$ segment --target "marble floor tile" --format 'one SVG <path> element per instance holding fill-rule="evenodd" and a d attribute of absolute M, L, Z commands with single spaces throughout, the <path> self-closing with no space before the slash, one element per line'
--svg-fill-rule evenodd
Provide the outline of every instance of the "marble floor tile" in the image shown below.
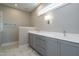
<path fill-rule="evenodd" d="M 26 46 L 20 47 L 13 47 L 15 46 L 11 47 L 13 46 L 9 47 L 0 47 L 0 56 L 41 56 L 31 48 L 30 47 L 25 45 Z"/>

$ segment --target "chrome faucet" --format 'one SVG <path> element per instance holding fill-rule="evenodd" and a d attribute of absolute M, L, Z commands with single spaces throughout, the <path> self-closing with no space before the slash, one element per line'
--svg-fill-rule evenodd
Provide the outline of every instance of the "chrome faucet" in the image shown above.
<path fill-rule="evenodd" d="M 65 37 L 66 35 L 66 31 L 64 29 L 63 33 Z"/>

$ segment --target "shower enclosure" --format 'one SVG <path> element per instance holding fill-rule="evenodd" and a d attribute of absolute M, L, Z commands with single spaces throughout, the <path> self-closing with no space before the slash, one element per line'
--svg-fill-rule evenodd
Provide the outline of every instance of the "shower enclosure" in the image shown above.
<path fill-rule="evenodd" d="M 3 14 L 7 14 L 2 11 L 4 10 L 0 11 L 0 46 L 3 46 L 13 44 L 16 42 L 14 41 L 18 41 L 18 26 L 17 25 L 12 23 L 12 20 L 11 22 L 7 20 L 6 19 L 5 15 Z"/>

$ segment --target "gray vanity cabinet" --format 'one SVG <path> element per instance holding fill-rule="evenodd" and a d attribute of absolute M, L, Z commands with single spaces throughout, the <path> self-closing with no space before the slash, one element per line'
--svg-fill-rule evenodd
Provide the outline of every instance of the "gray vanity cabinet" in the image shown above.
<path fill-rule="evenodd" d="M 57 52 L 58 52 L 57 49 L 57 40 L 53 38 L 54 39 L 50 38 L 44 36 L 33 34 L 30 33 L 29 37 L 31 38 L 29 38 L 30 40 L 28 41 L 32 41 L 28 43 L 32 46 L 30 47 L 32 47 L 38 52 L 42 55 L 47 56 L 45 55 L 50 56 L 57 56 L 58 55 Z"/>
<path fill-rule="evenodd" d="M 46 37 L 47 41 L 47 56 L 57 56 L 58 54 L 58 44 L 56 39 L 54 38 L 50 38 Z"/>
<path fill-rule="evenodd" d="M 36 46 L 38 52 L 43 55 L 46 56 L 46 55 L 49 56 L 57 56 L 58 55 L 57 52 L 58 52 L 57 49 L 57 40 L 56 39 L 43 36 L 39 35 L 36 35 L 36 39 L 38 39 L 36 41 L 37 45 L 36 43 L 37 48 Z"/>
<path fill-rule="evenodd" d="M 36 47 L 36 43 L 35 45 L 36 41 L 35 43 L 36 39 L 35 36 L 37 35 L 29 33 L 29 45 L 34 48 Z"/>
<path fill-rule="evenodd" d="M 60 47 L 61 51 L 60 55 L 63 56 L 79 56 L 79 44 L 73 43 L 68 41 L 64 41 L 60 40 L 62 41 L 58 41 L 61 42 L 61 46 Z"/>
<path fill-rule="evenodd" d="M 42 55 L 47 56 L 79 56 L 79 43 L 76 43 L 72 42 L 59 39 L 47 37 L 35 34 L 29 33 L 29 43 L 32 48 L 33 48 Z"/>
<path fill-rule="evenodd" d="M 32 44 L 33 42 L 32 47 L 35 48 L 36 48 L 36 35 L 34 33 L 32 36 Z"/>
<path fill-rule="evenodd" d="M 39 35 L 36 35 L 36 48 L 35 49 L 42 55 L 46 55 L 46 42 L 45 38 Z"/>
<path fill-rule="evenodd" d="M 29 45 L 42 55 L 46 55 L 46 50 L 45 47 L 46 49 L 45 45 L 46 47 L 46 42 L 44 38 L 43 36 L 42 38 L 42 36 L 30 33 L 29 34 Z"/>
<path fill-rule="evenodd" d="M 32 48 L 33 42 L 33 35 L 29 33 L 29 38 L 28 36 L 29 40 L 29 44 Z"/>

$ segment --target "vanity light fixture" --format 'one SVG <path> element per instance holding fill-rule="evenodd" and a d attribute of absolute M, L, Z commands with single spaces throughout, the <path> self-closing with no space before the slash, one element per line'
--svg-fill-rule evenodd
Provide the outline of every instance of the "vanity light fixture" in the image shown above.
<path fill-rule="evenodd" d="M 46 24 L 51 24 L 53 19 L 53 16 L 50 14 L 48 14 L 44 16 L 44 20 L 48 23 Z"/>

